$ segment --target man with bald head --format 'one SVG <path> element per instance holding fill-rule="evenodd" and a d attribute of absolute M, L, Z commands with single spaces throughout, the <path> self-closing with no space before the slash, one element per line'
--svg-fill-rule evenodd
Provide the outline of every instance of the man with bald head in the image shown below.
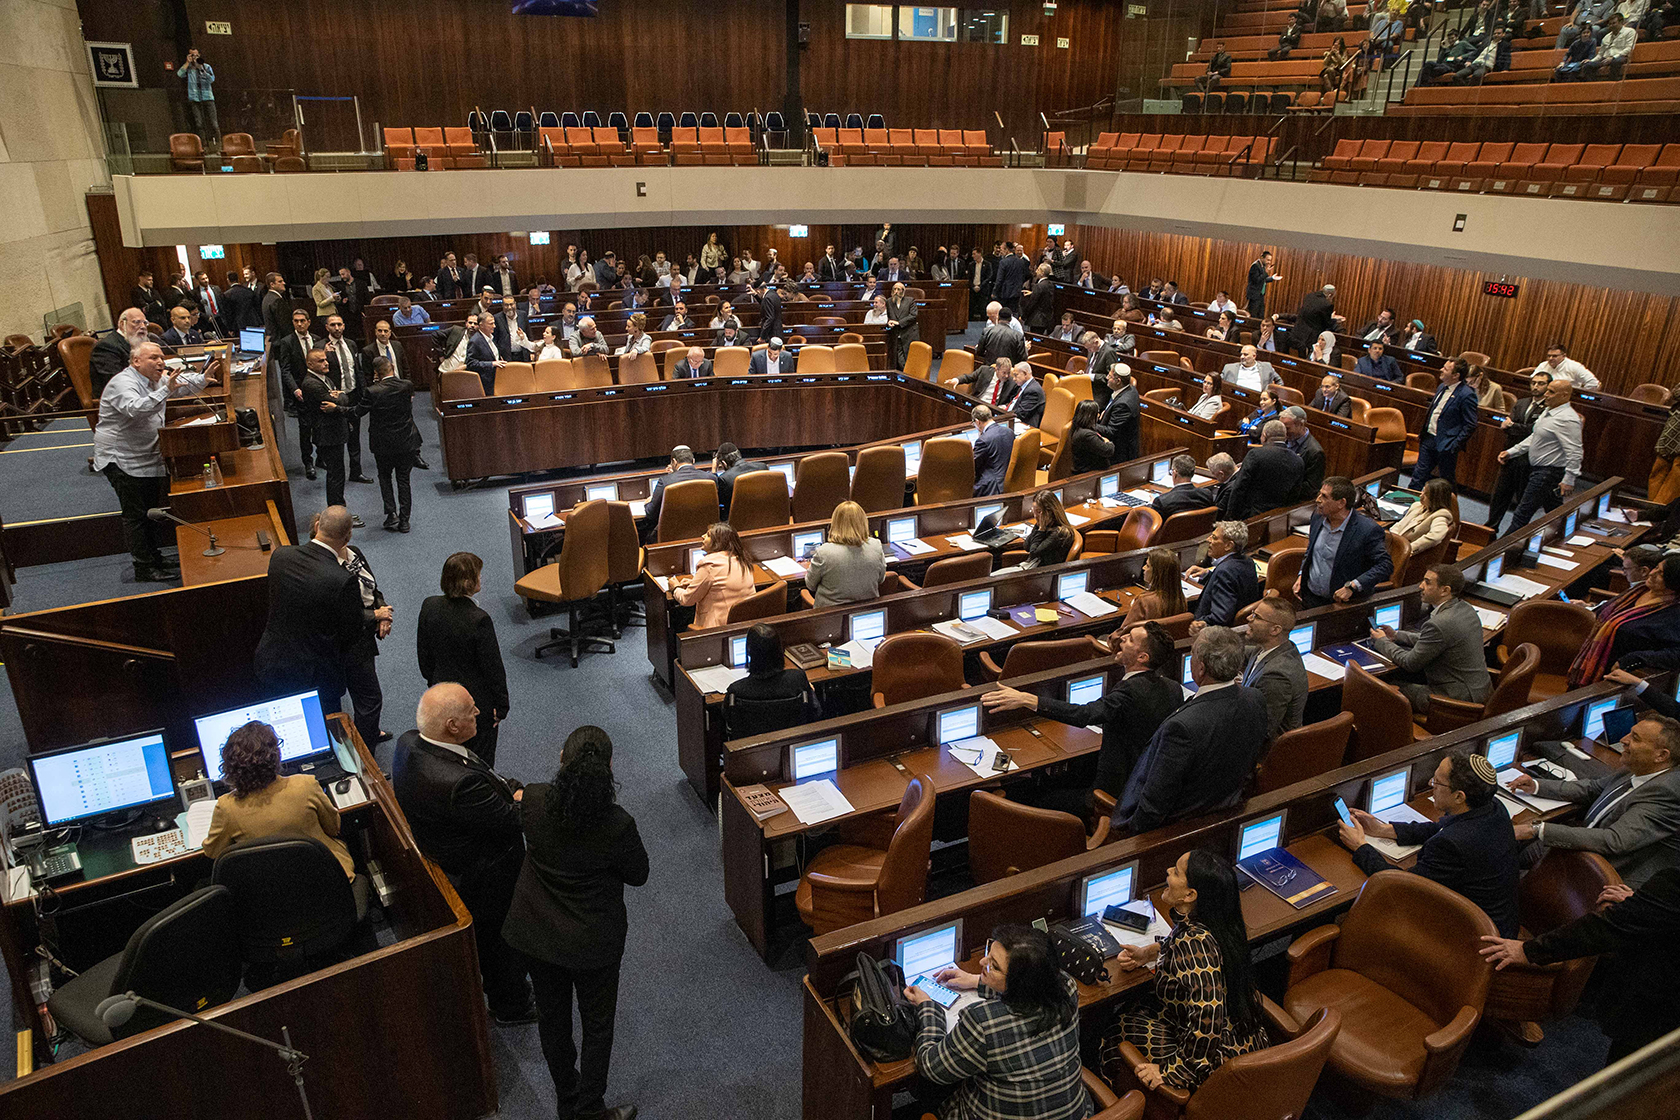
<path fill-rule="evenodd" d="M 519 784 L 503 778 L 464 745 L 476 735 L 478 709 L 467 689 L 456 682 L 440 682 L 424 692 L 416 711 L 417 728 L 398 736 L 391 771 L 391 785 L 422 853 L 446 873 L 472 915 L 483 984 L 493 1017 L 502 1025 L 535 1022 L 535 1010 L 523 965 L 502 940 L 501 932 L 523 861 L 524 848 L 518 803 L 523 795 Z"/>
<path fill-rule="evenodd" d="M 147 319 L 141 308 L 131 307 L 121 313 L 116 324 L 116 329 L 100 337 L 91 351 L 89 360 L 93 394 L 99 395 L 114 376 L 128 365 L 133 348 L 148 340 Z"/>
<path fill-rule="evenodd" d="M 687 351 L 685 358 L 672 367 L 672 379 L 687 379 L 713 376 L 713 362 L 705 358 L 704 349 L 699 346 L 691 346 Z"/>
<path fill-rule="evenodd" d="M 299 545 L 276 548 L 268 565 L 268 616 L 252 665 L 268 695 L 286 695 L 315 688 L 326 712 L 338 712 L 347 686 L 346 659 L 364 631 L 363 601 L 357 576 L 345 567 L 352 532 L 351 515 L 343 506 L 329 506 L 316 518 L 312 538 Z"/>
<path fill-rule="evenodd" d="M 1015 363 L 1012 373 L 1017 390 L 1010 403 L 1010 409 L 1027 427 L 1036 427 L 1042 418 L 1046 403 L 1046 399 L 1042 385 L 1034 378 L 1031 366 L 1026 361 Z"/>
<path fill-rule="evenodd" d="M 159 546 L 168 540 L 161 525 L 148 520 L 147 510 L 167 503 L 169 476 L 161 453 L 158 433 L 164 422 L 167 400 L 176 393 L 199 393 L 208 380 L 203 374 L 167 371 L 161 346 L 144 338 L 133 347 L 128 364 L 111 378 L 100 394 L 98 424 L 94 434 L 93 469 L 105 475 L 119 499 L 126 541 L 134 561 L 135 580 L 142 582 L 170 582 L 180 577 L 176 565 L 162 555 Z"/>

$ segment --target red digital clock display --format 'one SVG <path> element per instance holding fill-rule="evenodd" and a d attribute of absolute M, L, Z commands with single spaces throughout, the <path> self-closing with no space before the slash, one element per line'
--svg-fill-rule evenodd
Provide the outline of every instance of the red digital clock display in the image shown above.
<path fill-rule="evenodd" d="M 1484 295 L 1508 298 L 1515 298 L 1518 294 L 1520 288 L 1517 284 L 1500 281 L 1486 281 L 1483 287 Z"/>

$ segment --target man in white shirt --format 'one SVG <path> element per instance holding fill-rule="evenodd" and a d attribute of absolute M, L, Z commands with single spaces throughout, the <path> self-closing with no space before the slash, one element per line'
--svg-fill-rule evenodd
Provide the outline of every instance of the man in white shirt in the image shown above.
<path fill-rule="evenodd" d="M 1582 462 L 1582 420 L 1571 404 L 1575 384 L 1561 376 L 1550 383 L 1545 396 L 1546 408 L 1536 416 L 1530 436 L 1498 455 L 1501 463 L 1520 456 L 1527 456 L 1530 464 L 1528 481 L 1515 514 L 1513 530 L 1525 525 L 1539 509 L 1553 510 L 1573 491 Z"/>
<path fill-rule="evenodd" d="M 465 331 L 453 351 L 439 363 L 439 373 L 451 372 L 465 368 L 467 346 L 470 339 L 477 331 L 480 316 L 475 312 L 468 315 L 465 325 Z"/>
<path fill-rule="evenodd" d="M 1619 80 L 1623 77 L 1624 68 L 1635 44 L 1637 33 L 1633 27 L 1626 24 L 1621 11 L 1610 14 L 1594 56 L 1580 63 L 1580 72 L 1583 78 Z"/>
<path fill-rule="evenodd" d="M 147 510 L 167 503 L 169 472 L 161 454 L 158 432 L 163 425 L 168 398 L 179 393 L 199 393 L 208 382 L 202 374 L 167 371 L 161 347 L 149 340 L 134 347 L 129 365 L 113 376 L 100 395 L 98 425 L 94 432 L 94 469 L 106 476 L 119 500 L 126 542 L 132 555 L 136 582 L 173 582 L 181 576 L 176 562 L 164 558 L 158 546 L 164 541 L 163 530 L 148 519 Z"/>
<path fill-rule="evenodd" d="M 754 258 L 750 248 L 742 248 L 741 266 L 749 275 L 752 280 L 756 280 L 761 273 L 762 265 Z M 771 249 L 771 258 L 774 262 L 775 251 Z"/>
<path fill-rule="evenodd" d="M 335 314 L 326 320 L 327 339 L 324 345 L 329 355 L 329 369 L 336 368 L 339 378 L 339 385 L 350 407 L 346 411 L 346 419 L 349 472 L 349 481 L 371 484 L 374 480 L 364 474 L 362 467 L 360 429 L 360 406 L 365 388 L 363 373 L 356 350 L 345 334 L 345 325 L 343 317 Z"/>
<path fill-rule="evenodd" d="M 1596 376 L 1581 363 L 1569 357 L 1567 347 L 1560 342 L 1554 342 L 1548 347 L 1546 360 L 1535 368 L 1535 373 L 1545 373 L 1551 381 L 1561 378 L 1569 380 L 1575 387 L 1590 390 L 1599 390 L 1600 383 Z"/>
<path fill-rule="evenodd" d="M 1216 293 L 1214 300 L 1210 302 L 1208 310 L 1216 315 L 1223 312 L 1230 312 L 1235 316 L 1239 311 L 1238 306 L 1229 298 L 1227 291 L 1221 290 Z"/>
<path fill-rule="evenodd" d="M 1272 384 L 1282 382 L 1282 378 L 1269 363 L 1258 361 L 1258 349 L 1250 343 L 1242 347 L 1239 361 L 1225 365 L 1221 374 L 1222 380 L 1257 392 Z"/>

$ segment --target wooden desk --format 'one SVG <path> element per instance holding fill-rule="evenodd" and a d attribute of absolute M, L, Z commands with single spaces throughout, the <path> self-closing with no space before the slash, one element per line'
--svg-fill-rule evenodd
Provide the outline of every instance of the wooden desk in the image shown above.
<path fill-rule="evenodd" d="M 179 526 L 175 526 L 184 586 L 193 586 L 218 581 L 253 576 L 266 576 L 273 549 L 292 543 L 274 503 L 269 501 L 267 513 L 220 519 L 205 523 L 200 527 L 214 533 L 218 544 L 224 550 L 221 556 L 207 557 L 203 554 L 209 542 L 203 535 Z M 260 546 L 258 532 L 266 535 L 269 547 L 265 550 Z"/>
<path fill-rule="evenodd" d="M 194 454 L 171 461 L 170 504 L 177 517 L 196 523 L 248 516 L 267 516 L 271 505 L 292 540 L 296 535 L 291 493 L 268 408 L 265 378 L 258 373 L 244 378 L 230 378 L 219 390 L 227 409 L 249 408 L 258 416 L 263 445 L 214 452 L 221 471 L 222 486 L 205 488 L 202 470 L 206 456 Z M 184 407 L 200 412 L 204 411 L 189 400 Z"/>

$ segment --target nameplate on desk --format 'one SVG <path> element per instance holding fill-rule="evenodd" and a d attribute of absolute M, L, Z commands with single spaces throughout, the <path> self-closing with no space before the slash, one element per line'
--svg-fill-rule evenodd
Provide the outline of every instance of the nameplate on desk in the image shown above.
<path fill-rule="evenodd" d="M 621 392 L 621 390 L 615 389 L 603 389 L 599 391 L 599 395 L 605 397 L 617 395 Z"/>
<path fill-rule="evenodd" d="M 874 381 L 878 381 L 882 382 L 891 380 L 895 380 L 887 375 L 873 375 L 867 377 L 866 380 L 874 382 Z M 850 378 L 841 378 L 838 380 L 850 380 Z"/>
<path fill-rule="evenodd" d="M 1337 420 L 1330 420 L 1329 423 L 1330 427 L 1346 431 L 1349 430 L 1349 424 L 1343 421 Z"/>
<path fill-rule="evenodd" d="M 1299 364 L 1295 359 L 1280 356 L 1274 359 L 1277 363 L 1288 368 L 1296 368 Z"/>
<path fill-rule="evenodd" d="M 519 397 L 511 397 L 507 398 L 503 398 L 502 403 L 506 405 L 515 405 L 525 403 L 525 398 Z"/>
<path fill-rule="evenodd" d="M 742 378 L 735 379 L 731 379 L 728 383 L 730 385 L 748 385 L 752 383 L 750 379 Z"/>
<path fill-rule="evenodd" d="M 1193 426 L 1193 419 L 1188 416 L 1179 415 L 1174 417 L 1180 424 L 1187 426 Z"/>
<path fill-rule="evenodd" d="M 1586 393 L 1577 393 L 1576 398 L 1583 401 L 1594 401 L 1598 400 L 1597 395 Z"/>
<path fill-rule="evenodd" d="M 653 393 L 666 391 L 670 386 L 662 384 L 660 385 L 654 385 L 646 386 L 644 391 L 648 393 Z"/>
<path fill-rule="evenodd" d="M 837 382 L 848 382 L 854 379 L 849 376 L 840 376 L 832 379 Z"/>
<path fill-rule="evenodd" d="M 820 379 L 816 377 L 805 377 L 797 379 L 799 383 L 809 384 L 818 382 Z"/>
<path fill-rule="evenodd" d="M 1394 386 L 1389 383 L 1381 381 L 1374 381 L 1372 387 L 1384 392 L 1390 393 L 1394 391 Z"/>

